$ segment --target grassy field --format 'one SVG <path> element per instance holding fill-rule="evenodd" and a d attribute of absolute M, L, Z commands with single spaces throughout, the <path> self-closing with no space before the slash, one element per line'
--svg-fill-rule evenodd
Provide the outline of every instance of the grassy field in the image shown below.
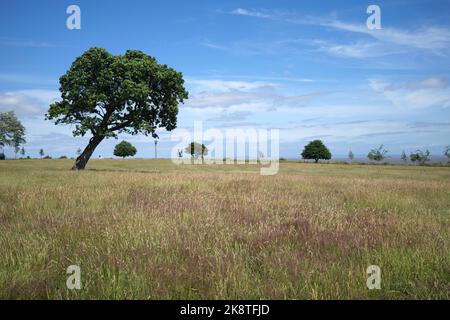
<path fill-rule="evenodd" d="M 0 298 L 13 299 L 32 298 L 55 299 L 207 299 L 408 299 L 429 298 L 450 299 L 450 167 L 440 167 L 313 164 L 282 162 L 279 175 L 273 176 L 259 176 L 259 167 L 247 165 L 189 165 L 175 166 L 168 160 L 104 160 L 91 160 L 84 172 L 70 172 L 72 160 L 34 160 L 0 161 Z M 367 290 L 365 269 L 370 265 L 379 265 L 382 273 L 381 290 Z M 66 267 L 80 265 L 82 284 L 81 290 L 67 290 L 66 285 Z"/>

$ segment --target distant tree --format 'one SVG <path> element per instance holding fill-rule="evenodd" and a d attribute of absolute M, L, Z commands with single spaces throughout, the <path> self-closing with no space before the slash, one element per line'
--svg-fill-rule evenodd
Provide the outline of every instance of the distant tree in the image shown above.
<path fill-rule="evenodd" d="M 420 164 L 424 164 L 429 161 L 430 161 L 430 152 L 428 149 L 424 152 L 418 149 L 415 153 L 411 153 L 410 156 L 410 158 L 412 162 L 419 162 Z"/>
<path fill-rule="evenodd" d="M 76 152 L 77 156 L 80 156 L 82 152 L 82 151 L 79 147 Z"/>
<path fill-rule="evenodd" d="M 201 144 L 196 142 L 192 142 L 185 148 L 185 152 L 188 154 L 190 154 L 192 159 L 198 159 L 200 156 L 202 159 L 203 162 L 204 156 L 205 156 L 208 154 L 208 150 L 206 146 L 203 144 Z"/>
<path fill-rule="evenodd" d="M 6 158 L 5 154 L 2 152 L 0 152 L 0 160 L 5 160 Z"/>
<path fill-rule="evenodd" d="M 22 156 L 23 158 L 25 156 L 26 152 L 23 146 L 20 151 L 20 153 Z"/>
<path fill-rule="evenodd" d="M 4 146 L 12 146 L 16 150 L 22 144 L 26 142 L 25 137 L 25 128 L 18 119 L 13 111 L 8 112 L 0 112 L 0 145 L 3 149 Z M 17 155 L 18 150 L 15 154 Z"/>
<path fill-rule="evenodd" d="M 17 157 L 17 155 L 20 151 L 21 150 L 20 146 L 16 145 L 15 147 L 14 145 L 15 160 Z"/>
<path fill-rule="evenodd" d="M 444 155 L 447 156 L 450 160 L 450 146 L 447 146 L 445 150 Z"/>
<path fill-rule="evenodd" d="M 44 155 L 44 150 L 42 149 L 40 149 L 39 152 L 40 157 L 42 158 Z"/>
<path fill-rule="evenodd" d="M 301 154 L 302 158 L 305 159 L 313 159 L 317 164 L 320 159 L 326 160 L 330 160 L 332 156 L 330 151 L 329 150 L 323 143 L 321 140 L 314 140 L 304 147 L 304 149 Z"/>
<path fill-rule="evenodd" d="M 386 155 L 388 152 L 387 150 L 383 148 L 383 145 L 379 145 L 381 146 L 377 149 L 372 149 L 368 154 L 368 159 L 374 161 L 381 161 L 385 159 Z"/>
<path fill-rule="evenodd" d="M 178 148 L 177 153 L 178 157 L 181 158 L 183 157 L 183 150 L 179 149 Z"/>
<path fill-rule="evenodd" d="M 73 62 L 69 70 L 60 79 L 61 100 L 51 104 L 45 119 L 54 120 L 56 124 L 74 124 L 73 136 L 92 135 L 84 151 L 78 156 L 72 169 L 77 170 L 83 170 L 96 148 L 105 138 L 116 137 L 121 133 L 137 134 L 141 133 L 157 137 L 156 128 L 164 128 L 170 131 L 176 128 L 178 109 L 178 104 L 188 98 L 188 93 L 185 89 L 182 74 L 166 65 L 160 64 L 152 57 L 140 51 L 129 50 L 123 55 L 113 55 L 101 48 L 90 48 Z"/>
<path fill-rule="evenodd" d="M 124 157 L 134 156 L 137 152 L 136 148 L 133 145 L 126 141 L 123 141 L 121 142 L 115 146 L 114 153 L 114 155 L 119 157 L 126 158 Z"/>
<path fill-rule="evenodd" d="M 354 155 L 352 151 L 350 149 L 348 156 L 348 157 L 350 160 L 350 162 L 352 162 L 354 158 Z"/>
<path fill-rule="evenodd" d="M 401 157 L 400 157 L 403 162 L 406 163 L 407 163 L 407 160 L 408 158 L 405 152 L 406 151 L 402 151 Z"/>

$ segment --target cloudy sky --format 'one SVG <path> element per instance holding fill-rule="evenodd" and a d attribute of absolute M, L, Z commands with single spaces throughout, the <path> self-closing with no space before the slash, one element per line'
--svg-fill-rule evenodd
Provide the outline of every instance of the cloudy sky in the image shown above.
<path fill-rule="evenodd" d="M 0 111 L 14 110 L 27 129 L 27 153 L 35 157 L 40 147 L 53 156 L 74 156 L 77 149 L 85 147 L 87 138 L 72 138 L 70 126 L 56 126 L 43 118 L 51 101 L 59 99 L 58 78 L 66 72 L 73 60 L 92 46 L 103 47 L 114 54 L 123 54 L 128 48 L 141 50 L 183 73 L 190 98 L 180 108 L 178 127 L 191 130 L 195 120 L 202 121 L 205 128 L 248 128 L 280 130 L 280 156 L 297 158 L 303 145 L 314 138 L 322 139 L 336 156 L 345 156 L 351 148 L 356 155 L 365 155 L 369 149 L 384 144 L 391 155 L 427 148 L 434 154 L 442 154 L 444 147 L 450 144 L 450 1 L 389 0 L 385 1 L 157 1 L 0 1 Z M 153 157 L 153 139 L 142 136 L 121 136 L 137 145 L 139 157 Z M 381 30 L 371 30 L 366 27 L 367 6 L 376 3 L 381 9 Z M 75 4 L 81 8 L 81 30 L 70 30 L 66 28 L 67 6 Z M 174 144 L 167 133 L 160 132 L 159 155 L 168 157 Z M 103 141 L 95 155 L 111 156 L 116 139 Z"/>

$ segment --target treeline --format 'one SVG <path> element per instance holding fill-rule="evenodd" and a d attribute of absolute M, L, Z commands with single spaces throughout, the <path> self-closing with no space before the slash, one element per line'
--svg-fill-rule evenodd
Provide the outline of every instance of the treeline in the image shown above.
<path fill-rule="evenodd" d="M 317 163 L 321 160 L 331 160 L 332 156 L 331 152 L 329 150 L 321 140 L 314 140 L 305 146 L 301 154 L 302 159 L 307 160 L 313 160 Z M 418 163 L 423 165 L 431 160 L 431 154 L 428 149 L 424 151 L 418 150 L 411 152 L 408 156 L 404 150 L 401 154 L 399 161 L 400 160 L 406 164 L 409 160 L 413 163 Z M 377 148 L 371 149 L 367 155 L 367 159 L 374 162 L 381 162 L 387 159 L 387 158 L 392 159 L 392 158 L 388 156 L 388 150 L 383 147 L 385 146 L 381 145 Z M 450 146 L 448 146 L 443 150 L 443 155 L 450 159 Z M 355 156 L 351 149 L 348 154 L 348 158 L 352 164 L 353 163 Z"/>

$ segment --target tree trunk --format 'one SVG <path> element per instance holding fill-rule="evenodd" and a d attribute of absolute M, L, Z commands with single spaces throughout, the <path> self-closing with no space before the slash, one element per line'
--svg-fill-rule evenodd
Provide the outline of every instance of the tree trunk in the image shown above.
<path fill-rule="evenodd" d="M 315 163 L 318 163 L 319 159 L 315 159 Z"/>
<path fill-rule="evenodd" d="M 84 169 L 86 165 L 93 153 L 95 149 L 100 143 L 104 138 L 104 136 L 93 136 L 90 140 L 87 146 L 81 154 L 82 155 L 78 156 L 72 168 L 72 170 L 84 170 Z"/>

